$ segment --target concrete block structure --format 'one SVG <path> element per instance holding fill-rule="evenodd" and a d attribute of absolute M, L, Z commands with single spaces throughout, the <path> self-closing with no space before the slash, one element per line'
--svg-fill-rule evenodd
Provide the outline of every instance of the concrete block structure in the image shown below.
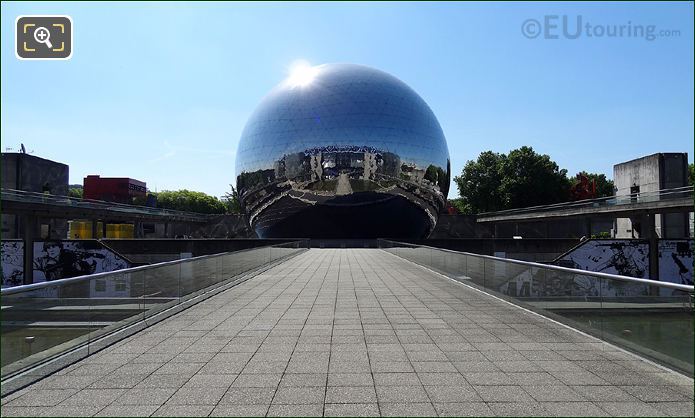
<path fill-rule="evenodd" d="M 637 201 L 642 193 L 687 186 L 688 170 L 687 153 L 659 153 L 614 165 L 614 177 L 616 196 L 632 196 Z M 654 228 L 659 238 L 687 238 L 689 234 L 689 213 L 684 213 L 654 214 Z M 644 238 L 644 231 L 640 231 L 641 221 L 637 219 L 623 218 L 618 218 L 615 223 L 615 238 Z"/>
<path fill-rule="evenodd" d="M 68 194 L 69 172 L 69 166 L 65 164 L 23 153 L 2 153 L 2 188 L 64 196 Z M 44 238 L 64 238 L 67 232 L 67 222 L 62 219 L 51 219 L 42 223 L 41 234 Z M 2 235 L 3 239 L 20 238 L 22 227 L 16 215 L 2 213 Z"/>

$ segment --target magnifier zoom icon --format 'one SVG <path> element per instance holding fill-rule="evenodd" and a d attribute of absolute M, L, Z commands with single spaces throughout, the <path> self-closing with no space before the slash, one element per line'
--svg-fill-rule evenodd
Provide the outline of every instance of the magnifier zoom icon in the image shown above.
<path fill-rule="evenodd" d="M 46 44 L 47 48 L 52 48 L 52 44 L 50 41 L 50 32 L 47 28 L 43 27 L 38 27 L 34 32 L 34 38 L 36 42 Z"/>

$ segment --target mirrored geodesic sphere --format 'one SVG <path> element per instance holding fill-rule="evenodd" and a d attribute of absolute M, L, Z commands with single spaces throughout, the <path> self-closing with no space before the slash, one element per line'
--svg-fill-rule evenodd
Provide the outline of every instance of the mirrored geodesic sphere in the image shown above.
<path fill-rule="evenodd" d="M 423 238 L 430 234 L 446 201 L 450 177 L 449 155 L 445 138 L 437 119 L 423 99 L 403 82 L 384 72 L 364 66 L 351 64 L 327 64 L 303 69 L 278 85 L 265 97 L 248 121 L 242 133 L 236 156 L 237 189 L 251 225 L 260 237 L 365 238 Z"/>

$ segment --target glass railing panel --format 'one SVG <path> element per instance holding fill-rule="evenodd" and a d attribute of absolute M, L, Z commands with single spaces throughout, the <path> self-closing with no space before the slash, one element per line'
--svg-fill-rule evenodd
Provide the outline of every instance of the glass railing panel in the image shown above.
<path fill-rule="evenodd" d="M 694 334 L 693 311 L 693 288 L 681 285 L 563 268 L 500 258 L 453 252 L 427 247 L 416 248 L 408 244 L 380 242 L 380 248 L 422 265 L 433 268 L 461 281 L 469 279 L 473 284 L 484 287 L 492 293 L 525 306 L 547 316 L 661 363 L 692 375 L 693 371 Z M 462 270 L 467 278 L 463 279 L 457 274 Z"/>
<path fill-rule="evenodd" d="M 196 270 L 196 276 L 199 283 L 198 290 L 202 290 L 207 288 L 215 284 L 216 278 L 216 271 L 215 273 L 216 264 L 214 258 L 204 258 L 202 259 L 196 260 L 198 266 Z"/>
<path fill-rule="evenodd" d="M 465 256 L 454 252 L 445 251 L 447 252 L 443 252 L 444 260 L 444 264 L 443 271 L 455 278 L 462 278 L 462 276 L 465 276 Z"/>
<path fill-rule="evenodd" d="M 174 263 L 150 269 L 144 270 L 144 293 L 143 297 L 144 305 L 144 314 L 146 318 L 154 315 L 166 309 L 179 303 L 180 297 L 180 279 L 181 263 Z"/>
<path fill-rule="evenodd" d="M 693 373 L 693 353 L 695 352 L 693 326 L 692 296 L 684 291 L 649 285 L 636 286 L 630 283 L 619 283 L 615 280 L 605 280 L 605 285 L 602 289 L 603 295 L 603 338 L 629 349 L 640 353 L 659 362 Z M 585 316 L 590 317 L 593 313 L 586 313 Z"/>
<path fill-rule="evenodd" d="M 474 283 L 478 285 L 484 286 L 485 270 L 484 260 L 483 258 L 468 256 L 467 254 L 466 259 L 466 274 L 470 279 Z"/>
<path fill-rule="evenodd" d="M 93 279 L 85 278 L 84 283 L 89 286 L 89 303 L 91 311 L 91 328 L 90 341 L 121 328 L 144 319 L 145 303 L 144 299 L 145 291 L 145 271 L 140 270 L 129 272 L 105 274 Z"/>
<path fill-rule="evenodd" d="M 3 378 L 11 375 L 78 347 L 87 347 L 86 353 L 98 350 L 108 345 L 108 340 L 100 338 L 124 327 L 150 317 L 193 296 L 197 293 L 269 262 L 271 255 L 269 246 L 250 250 L 165 263 L 146 268 L 136 268 L 80 278 L 59 280 L 52 283 L 33 285 L 28 288 L 2 289 L 2 350 L 1 354 Z M 271 257 L 275 260 L 301 252 L 299 243 L 288 243 L 275 248 Z M 304 241 L 302 248 L 307 248 Z"/>
<path fill-rule="evenodd" d="M 434 250 L 430 250 L 430 262 L 429 266 L 434 269 L 443 272 L 447 272 L 446 267 L 446 252 L 442 251 Z"/>
<path fill-rule="evenodd" d="M 2 296 L 2 327 L 1 350 L 2 374 L 4 375 L 42 361 L 61 352 L 88 343 L 93 326 L 88 281 L 80 281 L 54 286 L 49 286 L 16 294 Z"/>
<path fill-rule="evenodd" d="M 515 298 L 521 296 L 530 296 L 530 291 L 531 283 L 533 276 L 529 266 L 510 263 L 501 259 L 483 259 L 484 267 L 484 287 L 505 295 Z"/>

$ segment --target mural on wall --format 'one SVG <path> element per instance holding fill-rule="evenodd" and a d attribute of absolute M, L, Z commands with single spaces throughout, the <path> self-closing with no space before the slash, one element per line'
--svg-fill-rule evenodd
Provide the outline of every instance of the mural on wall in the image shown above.
<path fill-rule="evenodd" d="M 104 246 L 100 242 L 91 240 L 82 241 L 46 241 L 34 243 L 34 275 L 33 279 L 34 283 L 122 269 L 130 267 L 129 262 Z M 23 243 L 19 241 L 2 241 L 2 287 L 19 285 L 23 283 Z"/>
<path fill-rule="evenodd" d="M 560 259 L 558 264 L 567 267 L 598 272 L 641 278 L 649 278 L 649 245 L 647 241 L 639 240 L 590 240 L 570 252 Z"/>
<path fill-rule="evenodd" d="M 562 296 L 585 297 L 613 297 L 650 295 L 650 290 L 647 285 L 625 282 L 595 279 L 589 276 L 579 276 L 557 272 L 546 274 L 539 274 L 531 269 L 525 269 L 510 280 L 501 283 L 498 290 L 503 293 L 518 297 L 558 297 Z M 649 245 L 647 241 L 641 240 L 616 239 L 614 240 L 590 240 L 573 250 L 558 260 L 557 265 L 578 269 L 641 278 L 649 278 Z M 659 277 L 661 281 L 693 285 L 693 260 L 694 240 L 680 239 L 682 240 L 659 240 Z M 662 296 L 676 295 L 680 292 L 661 288 L 658 293 Z"/>
<path fill-rule="evenodd" d="M 19 241 L 2 241 L 1 250 L 1 261 L 2 287 L 16 286 L 23 284 L 23 242 Z"/>
<path fill-rule="evenodd" d="M 659 277 L 661 281 L 666 281 L 680 284 L 693 285 L 693 256 L 695 244 L 695 240 L 659 240 Z"/>

